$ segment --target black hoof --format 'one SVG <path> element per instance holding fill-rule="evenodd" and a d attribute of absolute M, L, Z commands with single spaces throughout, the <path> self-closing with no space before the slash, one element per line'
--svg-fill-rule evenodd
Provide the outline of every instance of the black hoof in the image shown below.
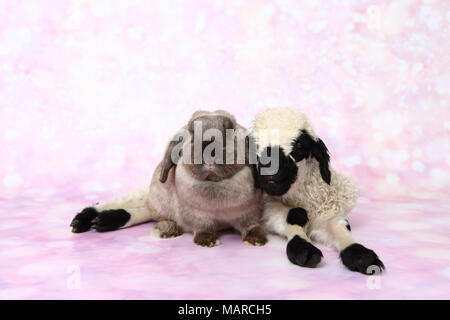
<path fill-rule="evenodd" d="M 303 239 L 296 235 L 288 242 L 286 250 L 288 258 L 291 263 L 301 266 L 311 268 L 316 267 L 321 260 L 323 256 L 320 250 L 313 245 L 309 242 Z"/>
<path fill-rule="evenodd" d="M 116 209 L 114 210 L 108 210 L 99 212 L 97 216 L 93 221 L 93 227 L 99 232 L 104 232 L 116 230 L 123 226 L 128 222 L 130 218 L 130 214 L 126 210 L 122 209 Z"/>
<path fill-rule="evenodd" d="M 91 229 L 92 223 L 92 221 L 96 218 L 98 213 L 96 209 L 92 207 L 89 207 L 84 209 L 74 217 L 70 225 L 72 228 L 72 232 L 75 233 L 80 233 L 85 232 Z"/>
<path fill-rule="evenodd" d="M 341 251 L 340 256 L 343 263 L 350 270 L 370 275 L 376 273 L 381 273 L 385 267 L 374 251 L 367 248 L 360 244 L 356 243 L 347 247 Z"/>

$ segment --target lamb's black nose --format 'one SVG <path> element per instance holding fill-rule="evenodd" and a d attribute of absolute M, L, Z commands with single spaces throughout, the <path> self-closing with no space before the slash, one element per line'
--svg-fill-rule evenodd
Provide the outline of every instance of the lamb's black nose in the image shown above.
<path fill-rule="evenodd" d="M 281 195 L 288 191 L 289 187 L 296 179 L 298 169 L 296 164 L 289 156 L 285 154 L 283 149 L 278 146 L 269 146 L 264 149 L 259 158 L 258 174 L 260 183 L 268 194 L 275 195 Z"/>

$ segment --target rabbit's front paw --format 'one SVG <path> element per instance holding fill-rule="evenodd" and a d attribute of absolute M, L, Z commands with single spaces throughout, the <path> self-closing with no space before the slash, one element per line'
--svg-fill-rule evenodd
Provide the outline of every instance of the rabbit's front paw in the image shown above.
<path fill-rule="evenodd" d="M 183 234 L 183 230 L 179 227 L 175 221 L 169 220 L 164 220 L 157 222 L 153 229 L 152 234 L 153 234 L 158 237 L 163 238 L 171 238 L 179 236 Z"/>
<path fill-rule="evenodd" d="M 267 238 L 264 229 L 260 226 L 259 225 L 252 228 L 248 231 L 246 233 L 243 238 L 243 242 L 250 245 L 257 246 L 261 246 L 267 243 Z"/>
<path fill-rule="evenodd" d="M 216 246 L 220 244 L 220 242 L 217 237 L 217 235 L 213 232 L 203 231 L 199 231 L 201 232 L 196 232 L 194 235 L 194 243 L 201 246 L 206 247 L 212 247 Z"/>

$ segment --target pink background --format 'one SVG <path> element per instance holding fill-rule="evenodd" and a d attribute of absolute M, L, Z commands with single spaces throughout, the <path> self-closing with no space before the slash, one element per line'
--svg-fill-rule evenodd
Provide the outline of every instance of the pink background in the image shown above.
<path fill-rule="evenodd" d="M 0 1 L 0 258 L 0 298 L 117 298 L 226 298 L 308 299 L 313 298 L 450 298 L 449 166 L 450 108 L 450 2 L 445 0 L 340 1 L 192 1 L 82 1 Z M 146 186 L 170 136 L 198 109 L 227 109 L 245 126 L 249 126 L 257 111 L 276 106 L 292 106 L 306 113 L 329 148 L 334 168 L 353 177 L 361 187 L 362 197 L 350 217 L 355 236 L 378 253 L 388 268 L 377 289 L 369 289 L 367 277 L 344 270 L 335 252 L 323 248 L 325 259 L 320 269 L 302 269 L 289 264 L 284 254 L 285 241 L 274 236 L 266 247 L 252 248 L 241 245 L 238 234 L 225 234 L 220 247 L 209 249 L 195 247 L 190 234 L 168 241 L 149 238 L 150 224 L 111 233 L 73 235 L 68 225 L 74 214 L 87 205 L 119 195 L 135 187 Z M 80 288 L 68 286 L 73 270 L 80 270 Z"/>

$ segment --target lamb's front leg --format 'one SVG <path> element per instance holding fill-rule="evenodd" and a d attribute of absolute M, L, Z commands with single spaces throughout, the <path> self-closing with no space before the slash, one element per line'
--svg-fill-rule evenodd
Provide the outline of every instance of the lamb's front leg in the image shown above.
<path fill-rule="evenodd" d="M 287 237 L 288 241 L 286 251 L 289 261 L 297 265 L 305 267 L 316 267 L 322 259 L 323 255 L 319 249 L 312 244 L 305 231 L 304 228 L 308 221 L 308 217 L 306 211 L 302 208 L 289 208 L 279 202 L 273 201 L 265 204 L 264 215 L 265 227 L 268 231 Z"/>
<path fill-rule="evenodd" d="M 336 246 L 340 253 L 341 260 L 346 267 L 352 271 L 356 271 L 365 274 L 381 273 L 384 268 L 384 265 L 375 252 L 365 247 L 356 241 L 352 235 L 350 226 L 347 219 L 341 217 L 337 218 L 334 218 L 329 221 L 327 227 L 331 237 L 333 238 Z"/>

